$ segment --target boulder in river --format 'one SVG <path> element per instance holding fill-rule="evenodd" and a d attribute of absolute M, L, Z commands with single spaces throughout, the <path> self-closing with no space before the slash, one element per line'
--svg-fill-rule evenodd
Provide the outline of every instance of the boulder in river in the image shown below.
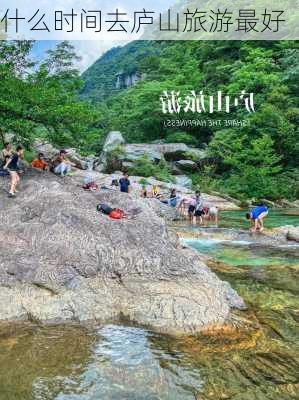
<path fill-rule="evenodd" d="M 85 192 L 80 186 L 83 176 L 59 178 L 52 174 L 30 171 L 23 179 L 17 199 L 9 199 L 6 192 L 0 188 L 0 320 L 12 321 L 19 320 L 30 320 L 43 322 L 94 321 L 98 323 L 123 319 L 148 326 L 157 331 L 175 334 L 188 334 L 214 327 L 220 327 L 230 323 L 234 308 L 244 308 L 243 301 L 228 283 L 221 281 L 204 263 L 195 251 L 181 246 L 177 236 L 171 232 L 151 202 L 135 198 L 130 195 L 111 190 L 102 190 L 98 193 Z M 136 216 L 132 219 L 112 220 L 107 216 L 96 211 L 97 203 L 108 203 Z M 1 187 L 6 181 L 1 181 Z"/>
<path fill-rule="evenodd" d="M 281 236 L 286 239 L 290 241 L 294 241 L 299 242 L 299 228 L 298 226 L 286 225 L 288 226 L 283 226 L 276 228 L 275 228 L 271 231 L 277 236 Z"/>

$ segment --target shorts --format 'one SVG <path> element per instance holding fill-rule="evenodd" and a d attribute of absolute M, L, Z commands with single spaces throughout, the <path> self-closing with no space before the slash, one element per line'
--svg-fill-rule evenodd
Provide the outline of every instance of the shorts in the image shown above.
<path fill-rule="evenodd" d="M 191 205 L 188 207 L 188 214 L 193 214 L 195 210 L 195 206 Z"/>
<path fill-rule="evenodd" d="M 199 216 L 205 215 L 205 214 L 204 210 L 196 210 L 194 214 L 196 217 L 201 217 Z"/>

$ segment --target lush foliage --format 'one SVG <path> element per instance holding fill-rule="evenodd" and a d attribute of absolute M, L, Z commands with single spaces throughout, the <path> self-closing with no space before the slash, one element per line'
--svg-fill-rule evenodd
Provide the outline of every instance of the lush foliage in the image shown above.
<path fill-rule="evenodd" d="M 45 137 L 56 145 L 76 147 L 85 153 L 98 153 L 109 130 L 119 130 L 123 132 L 128 142 L 149 142 L 153 141 L 182 142 L 204 148 L 208 156 L 199 173 L 192 175 L 194 183 L 208 190 L 216 189 L 241 198 L 262 198 L 277 199 L 283 197 L 293 199 L 298 197 L 299 142 L 298 137 L 299 110 L 298 106 L 299 52 L 296 42 L 278 42 L 196 41 L 135 42 L 110 50 L 80 77 L 73 64 L 77 57 L 70 43 L 62 42 L 54 49 L 48 52 L 46 59 L 36 65 L 30 58 L 33 43 L 27 41 L 9 42 L 1 41 L 0 46 L 0 138 L 9 133 L 15 134 L 15 140 L 21 142 L 29 148 L 35 137 Z M 228 115 L 223 113 L 203 114 L 196 118 L 209 121 L 230 119 L 247 120 L 247 124 L 237 127 L 215 125 L 180 127 L 165 127 L 164 120 L 178 119 L 193 120 L 195 115 L 190 112 L 164 116 L 159 99 L 163 91 L 175 90 L 185 94 L 192 89 L 214 95 L 219 90 L 226 94 L 235 95 L 244 89 L 255 94 L 255 113 L 248 114 L 245 109 L 237 108 Z M 154 165 L 145 158 L 141 158 L 129 172 L 145 176 L 153 175 L 164 180 L 170 180 L 168 165 Z M 131 88 L 119 90 L 116 85 L 118 74 L 126 75 L 137 73 L 144 78 Z M 111 154 L 113 161 L 118 162 L 119 154 Z"/>
<path fill-rule="evenodd" d="M 202 168 L 201 174 L 193 177 L 196 184 L 200 179 L 212 188 L 216 186 L 229 193 L 239 197 L 266 197 L 274 199 L 282 197 L 295 198 L 298 194 L 298 182 L 299 148 L 298 131 L 299 111 L 298 107 L 299 51 L 296 42 L 248 42 L 176 41 L 174 42 L 143 42 L 133 43 L 106 55 L 87 71 L 83 77 L 87 83 L 82 90 L 86 98 L 91 90 L 92 99 L 97 101 L 104 117 L 100 123 L 103 133 L 113 129 L 122 130 L 128 141 L 149 142 L 154 140 L 175 141 L 181 141 L 201 147 L 207 146 L 210 163 Z M 244 109 L 236 109 L 228 115 L 223 113 L 203 114 L 199 115 L 200 120 L 227 119 L 246 120 L 248 124 L 238 127 L 209 126 L 193 127 L 186 129 L 165 127 L 163 123 L 166 119 L 195 119 L 192 113 L 165 116 L 162 112 L 159 98 L 163 90 L 174 90 L 185 93 L 192 89 L 202 90 L 207 94 L 214 94 L 219 90 L 227 94 L 234 95 L 243 90 L 255 93 L 255 113 L 250 114 Z M 135 86 L 125 90 L 115 90 L 105 92 L 103 78 L 109 79 L 110 85 L 116 82 L 115 74 L 124 69 L 124 65 L 146 74 L 146 78 Z M 92 91 L 89 85 L 93 81 Z"/>
<path fill-rule="evenodd" d="M 86 137 L 96 133 L 93 125 L 97 119 L 97 114 L 89 105 L 78 98 L 78 91 L 82 85 L 78 72 L 73 66 L 76 56 L 71 45 L 66 42 L 61 42 L 55 49 L 48 52 L 48 57 L 41 63 L 37 65 L 30 59 L 31 50 L 33 43 L 28 41 L 17 41 L 11 42 L 1 41 L 0 46 L 0 134 L 3 141 L 6 133 L 10 133 L 15 136 L 15 140 L 29 147 L 34 139 L 39 136 L 44 137 L 59 145 L 67 145 L 80 147 L 86 144 Z"/>

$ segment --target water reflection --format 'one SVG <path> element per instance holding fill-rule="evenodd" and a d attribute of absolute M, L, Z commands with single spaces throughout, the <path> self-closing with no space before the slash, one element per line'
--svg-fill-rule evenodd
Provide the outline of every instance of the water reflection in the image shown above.
<path fill-rule="evenodd" d="M 184 362 L 184 353 L 160 348 L 154 345 L 158 337 L 154 334 L 140 328 L 111 325 L 89 330 L 78 327 L 49 327 L 39 328 L 28 325 L 10 332 L 9 337 L 5 331 L 0 340 L 0 365 L 1 377 L 0 382 L 1 392 L 0 399 L 33 400 L 42 400 L 55 399 L 59 400 L 138 399 L 149 399 L 182 400 L 195 399 L 202 386 L 202 382 L 199 370 L 194 369 L 192 364 Z"/>

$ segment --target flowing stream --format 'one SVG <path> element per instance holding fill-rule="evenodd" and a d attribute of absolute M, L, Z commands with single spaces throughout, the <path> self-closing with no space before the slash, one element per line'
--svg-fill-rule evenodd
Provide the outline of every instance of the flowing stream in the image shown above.
<path fill-rule="evenodd" d="M 245 300 L 249 311 L 239 313 L 236 317 L 240 318 L 243 328 L 209 336 L 177 338 L 157 334 L 136 326 L 110 325 L 96 327 L 58 326 L 43 327 L 31 324 L 9 325 L 0 325 L 0 400 L 156 400 L 223 399 L 246 400 L 276 400 L 299 399 L 299 246 L 293 245 L 274 248 L 257 246 L 249 242 L 221 240 L 207 237 L 203 239 L 188 239 L 186 244 L 211 257 L 210 266 L 221 278 L 229 281 Z M 290 224 L 299 225 L 299 217 L 278 212 L 271 216 L 269 223 L 273 226 Z M 232 225 L 235 229 L 242 226 L 241 214 L 236 212 L 222 215 L 222 226 Z"/>

